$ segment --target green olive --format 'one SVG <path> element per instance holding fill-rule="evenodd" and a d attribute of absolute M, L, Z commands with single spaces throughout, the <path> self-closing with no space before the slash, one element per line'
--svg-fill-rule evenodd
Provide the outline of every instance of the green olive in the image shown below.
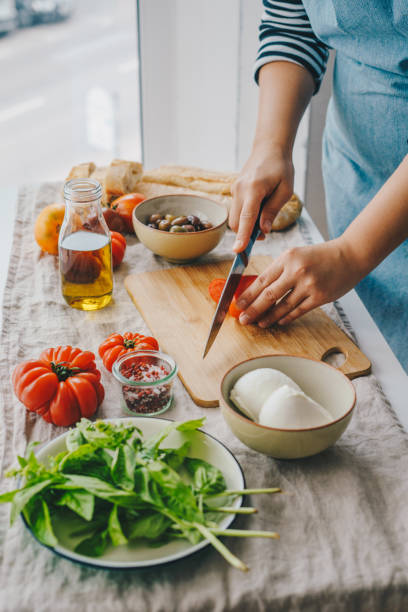
<path fill-rule="evenodd" d="M 187 224 L 188 224 L 188 220 L 186 216 L 181 216 L 174 218 L 172 222 L 171 220 L 171 225 L 174 226 L 181 226 Z"/>
<path fill-rule="evenodd" d="M 182 226 L 178 225 L 174 225 L 170 227 L 170 233 L 184 233 L 188 230 L 185 230 Z"/>
<path fill-rule="evenodd" d="M 168 231 L 170 227 L 170 221 L 165 219 L 162 219 L 158 224 L 158 229 L 164 231 Z"/>
<path fill-rule="evenodd" d="M 170 214 L 166 214 L 165 217 L 165 219 L 171 223 L 176 217 L 175 215 Z"/>

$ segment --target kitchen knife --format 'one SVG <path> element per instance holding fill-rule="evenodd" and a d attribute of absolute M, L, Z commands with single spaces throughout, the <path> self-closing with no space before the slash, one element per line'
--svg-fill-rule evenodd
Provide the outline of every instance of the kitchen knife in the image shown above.
<path fill-rule="evenodd" d="M 215 312 L 203 354 L 204 359 L 212 345 L 222 325 L 241 278 L 248 264 L 249 258 L 253 245 L 261 232 L 260 227 L 260 218 L 263 207 L 262 204 L 247 246 L 243 252 L 237 254 L 234 260 Z"/>

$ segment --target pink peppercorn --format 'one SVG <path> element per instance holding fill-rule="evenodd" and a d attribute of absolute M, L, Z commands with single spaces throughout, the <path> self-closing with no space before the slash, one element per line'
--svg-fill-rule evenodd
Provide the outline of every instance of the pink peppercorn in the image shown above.
<path fill-rule="evenodd" d="M 136 351 L 123 356 L 115 363 L 112 371 L 115 376 L 122 384 L 123 400 L 128 411 L 139 414 L 155 414 L 163 412 L 170 406 L 172 399 L 172 382 L 177 371 L 177 366 L 171 358 L 158 351 Z"/>

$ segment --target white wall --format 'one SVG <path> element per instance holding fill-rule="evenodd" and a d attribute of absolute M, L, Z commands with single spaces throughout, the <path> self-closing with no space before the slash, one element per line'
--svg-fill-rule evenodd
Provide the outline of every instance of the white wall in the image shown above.
<path fill-rule="evenodd" d="M 140 43 L 141 55 L 142 116 L 145 166 L 149 168 L 165 163 L 183 164 L 228 171 L 240 169 L 249 154 L 255 126 L 257 103 L 257 87 L 254 82 L 252 69 L 258 47 L 258 27 L 262 9 L 261 0 L 139 0 Z M 308 117 L 306 116 L 300 127 L 294 153 L 294 160 L 296 172 L 295 189 L 302 198 L 305 191 L 306 148 L 308 132 Z"/>

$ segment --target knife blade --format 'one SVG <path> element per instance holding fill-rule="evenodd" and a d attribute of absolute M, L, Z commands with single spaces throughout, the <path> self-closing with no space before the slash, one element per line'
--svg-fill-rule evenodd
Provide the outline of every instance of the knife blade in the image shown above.
<path fill-rule="evenodd" d="M 256 240 L 261 232 L 260 227 L 260 219 L 263 206 L 261 206 L 252 232 L 247 246 L 244 251 L 236 255 L 233 262 L 225 285 L 216 309 L 208 336 L 203 355 L 204 360 L 213 343 L 223 323 L 236 290 L 239 284 L 241 278 L 248 264 L 251 251 Z"/>

